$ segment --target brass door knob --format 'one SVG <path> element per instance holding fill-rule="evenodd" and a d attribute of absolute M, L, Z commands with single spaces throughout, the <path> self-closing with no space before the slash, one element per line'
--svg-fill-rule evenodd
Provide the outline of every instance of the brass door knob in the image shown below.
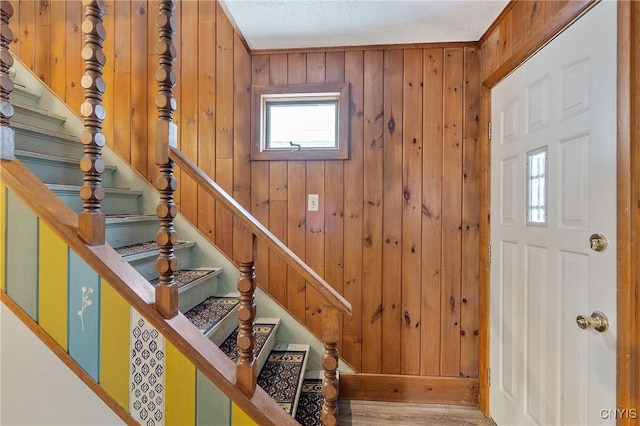
<path fill-rule="evenodd" d="M 594 329 L 599 332 L 604 332 L 608 330 L 609 324 L 608 320 L 604 313 L 598 311 L 594 311 L 590 316 L 578 315 L 576 319 L 577 325 L 582 329 Z"/>

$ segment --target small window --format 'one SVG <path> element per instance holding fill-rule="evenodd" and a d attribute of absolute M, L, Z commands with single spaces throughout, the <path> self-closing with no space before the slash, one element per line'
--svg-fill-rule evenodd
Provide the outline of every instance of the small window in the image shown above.
<path fill-rule="evenodd" d="M 547 173 L 546 169 L 547 155 L 547 146 L 527 153 L 527 224 L 534 226 L 545 226 L 547 221 L 547 211 L 546 200 L 547 196 L 546 187 L 546 181 Z"/>
<path fill-rule="evenodd" d="M 253 86 L 252 107 L 252 160 L 316 160 L 347 159 L 349 155 L 348 94 L 349 85 L 337 84 L 258 86 Z"/>

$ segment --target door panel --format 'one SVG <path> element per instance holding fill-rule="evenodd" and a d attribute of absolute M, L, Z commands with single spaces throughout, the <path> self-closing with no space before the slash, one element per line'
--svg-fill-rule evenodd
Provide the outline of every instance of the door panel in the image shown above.
<path fill-rule="evenodd" d="M 492 90 L 492 116 L 494 135 L 492 142 L 492 190 L 491 339 L 491 415 L 498 425 L 613 424 L 613 420 L 600 418 L 600 410 L 615 408 L 616 181 L 616 7 L 614 2 L 601 2 Z M 577 314 L 588 315 L 596 310 L 604 312 L 610 321 L 609 331 L 581 330 L 576 323 Z M 607 249 L 598 253 L 590 248 L 589 235 L 602 232 L 609 239 Z"/>

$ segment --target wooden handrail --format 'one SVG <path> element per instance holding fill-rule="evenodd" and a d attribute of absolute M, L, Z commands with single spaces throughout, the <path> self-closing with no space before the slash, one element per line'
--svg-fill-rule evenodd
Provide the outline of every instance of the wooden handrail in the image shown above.
<path fill-rule="evenodd" d="M 261 240 L 267 243 L 270 249 L 276 253 L 291 267 L 315 289 L 332 305 L 352 319 L 352 308 L 350 303 L 338 292 L 325 281 L 272 233 L 215 182 L 176 148 L 170 147 L 169 157 L 181 168 L 182 172 L 194 179 L 198 186 L 215 198 L 219 203 L 230 211 L 234 217 L 241 221 L 244 226 Z"/>
<path fill-rule="evenodd" d="M 155 293 L 148 281 L 114 250 L 109 244 L 90 246 L 78 236 L 77 215 L 67 206 L 18 160 L 12 161 L 0 160 L 0 175 L 4 184 L 10 189 L 80 257 L 121 295 L 124 299 L 156 328 L 178 349 L 216 386 L 260 425 L 299 425 L 296 421 L 277 404 L 262 388 L 258 387 L 251 397 L 247 397 L 241 389 L 236 386 L 236 372 L 234 362 L 183 315 L 179 314 L 168 321 L 155 308 Z"/>

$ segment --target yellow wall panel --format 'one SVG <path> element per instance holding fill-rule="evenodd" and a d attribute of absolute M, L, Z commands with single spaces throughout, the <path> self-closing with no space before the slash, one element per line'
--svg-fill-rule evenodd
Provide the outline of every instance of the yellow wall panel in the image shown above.
<path fill-rule="evenodd" d="M 101 288 L 100 349 L 100 372 L 99 381 L 102 387 L 125 409 L 129 408 L 129 370 L 130 354 L 129 349 L 130 311 L 130 305 L 121 295 L 116 292 L 110 284 L 103 280 Z"/>
<path fill-rule="evenodd" d="M 232 406 L 232 426 L 257 426 L 257 423 L 255 422 L 243 411 L 234 403 Z"/>
<path fill-rule="evenodd" d="M 195 425 L 196 419 L 196 369 L 192 362 L 187 359 L 179 350 L 168 341 L 166 341 L 165 354 L 166 354 L 165 365 L 165 423 L 167 426 L 172 425 L 178 425 L 182 426 Z"/>
<path fill-rule="evenodd" d="M 38 294 L 39 324 L 63 349 L 67 350 L 68 344 L 67 324 L 68 318 L 68 247 L 64 241 L 53 232 L 45 222 L 39 220 L 39 240 L 38 271 L 39 279 Z"/>
<path fill-rule="evenodd" d="M 0 290 L 5 292 L 5 273 L 6 269 L 5 264 L 6 259 L 5 254 L 5 248 L 6 240 L 5 236 L 6 212 L 6 187 L 0 180 Z"/>

